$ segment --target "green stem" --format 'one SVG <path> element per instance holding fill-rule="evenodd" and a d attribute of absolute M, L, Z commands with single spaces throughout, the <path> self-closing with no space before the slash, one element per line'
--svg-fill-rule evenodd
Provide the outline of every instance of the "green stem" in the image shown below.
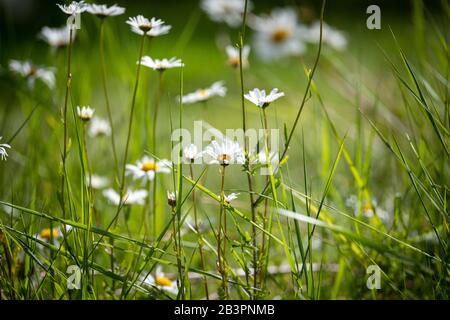
<path fill-rule="evenodd" d="M 156 91 L 155 100 L 154 112 L 153 116 L 152 135 L 152 146 L 154 154 L 156 154 L 157 150 L 156 149 L 156 135 L 157 121 L 159 109 L 160 100 L 162 89 L 163 71 L 159 71 L 158 86 Z"/>
<path fill-rule="evenodd" d="M 218 252 L 218 270 L 221 275 L 222 279 L 221 283 L 222 287 L 222 293 L 224 299 L 228 299 L 228 294 L 227 277 L 225 267 L 225 263 L 224 259 L 226 243 L 226 235 L 224 232 L 224 218 L 224 206 L 225 196 L 224 192 L 225 176 L 225 166 L 222 166 L 221 175 L 221 193 L 220 191 L 221 199 L 219 217 L 218 243 L 217 254 Z M 223 238 L 223 245 L 222 242 L 222 236 Z"/>

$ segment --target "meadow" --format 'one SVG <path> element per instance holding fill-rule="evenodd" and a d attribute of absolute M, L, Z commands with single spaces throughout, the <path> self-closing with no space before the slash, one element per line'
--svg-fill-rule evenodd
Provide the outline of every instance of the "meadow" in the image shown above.
<path fill-rule="evenodd" d="M 450 155 L 450 71 L 449 30 L 450 6 L 447 1 L 402 1 L 400 6 L 381 4 L 381 29 L 368 29 L 365 0 L 339 5 L 334 2 L 220 0 L 148 2 L 116 1 L 103 6 L 80 2 L 26 1 L 20 5 L 0 1 L 0 169 L 0 299 L 363 299 L 450 299 L 450 211 L 449 207 Z"/>

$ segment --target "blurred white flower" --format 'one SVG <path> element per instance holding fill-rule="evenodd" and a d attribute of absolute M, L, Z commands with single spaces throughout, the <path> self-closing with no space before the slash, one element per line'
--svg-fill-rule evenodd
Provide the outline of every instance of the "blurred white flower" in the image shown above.
<path fill-rule="evenodd" d="M 145 203 L 145 198 L 146 198 L 148 194 L 147 190 L 140 189 L 136 190 L 134 190 L 128 189 L 125 194 L 122 200 L 124 205 L 133 205 L 135 204 L 140 205 L 144 205 Z M 120 195 L 113 189 L 110 188 L 103 191 L 103 195 L 113 204 L 115 205 L 119 205 L 120 201 Z"/>
<path fill-rule="evenodd" d="M 243 20 L 243 16 L 245 5 L 245 0 L 202 0 L 201 4 L 201 8 L 206 12 L 210 19 L 216 22 L 224 22 L 231 27 L 237 27 L 242 25 Z M 252 4 L 249 0 L 247 11 L 249 12 L 252 8 Z"/>
<path fill-rule="evenodd" d="M 306 50 L 303 37 L 307 31 L 306 27 L 298 22 L 297 15 L 294 9 L 288 8 L 279 9 L 273 9 L 270 15 L 259 17 L 252 17 L 248 24 L 257 31 L 255 38 L 255 50 L 260 57 L 265 60 L 270 60 L 279 59 L 288 56 L 295 56 L 303 54 Z"/>
<path fill-rule="evenodd" d="M 191 104 L 193 103 L 200 102 L 208 100 L 212 97 L 215 96 L 219 96 L 223 97 L 225 96 L 227 91 L 226 87 L 223 86 L 224 82 L 222 81 L 218 81 L 214 83 L 209 87 L 203 89 L 199 89 L 182 97 L 182 103 L 185 104 Z"/>
<path fill-rule="evenodd" d="M 53 239 L 53 245 L 59 245 L 58 239 L 62 237 L 63 237 L 63 233 L 61 229 L 61 227 L 55 227 L 51 229 L 50 228 L 46 228 L 42 229 L 39 233 L 35 234 L 35 238 L 41 241 L 46 242 L 51 242 L 52 237 Z M 65 225 L 64 228 L 66 232 L 67 233 L 71 231 L 73 226 Z M 38 247 L 42 248 L 42 245 Z"/>
<path fill-rule="evenodd" d="M 88 174 L 86 177 L 86 181 L 87 185 L 94 189 L 102 189 L 108 186 L 109 184 L 109 180 L 108 178 L 93 174 L 89 176 Z"/>
<path fill-rule="evenodd" d="M 228 58 L 228 64 L 232 66 L 233 67 L 237 67 L 240 65 L 240 61 L 239 48 L 237 48 L 232 46 L 228 46 L 226 47 L 226 51 Z M 248 59 L 250 51 L 250 47 L 249 45 L 245 45 L 242 49 L 242 66 L 244 67 L 248 66 Z"/>
<path fill-rule="evenodd" d="M 89 106 L 81 106 L 83 107 L 77 106 L 77 114 L 80 119 L 84 121 L 88 121 L 92 118 L 95 111 L 94 109 Z"/>
<path fill-rule="evenodd" d="M 270 103 L 284 96 L 284 92 L 279 92 L 278 88 L 276 88 L 272 89 L 270 93 L 267 95 L 265 89 L 261 90 L 257 88 L 254 89 L 248 92 L 250 93 L 244 95 L 245 98 L 257 106 L 263 108 L 265 108 L 270 105 Z"/>
<path fill-rule="evenodd" d="M 66 25 L 62 26 L 64 27 L 57 28 L 43 27 L 41 31 L 38 36 L 41 39 L 46 42 L 51 46 L 57 48 L 67 46 L 70 42 L 70 28 Z M 72 29 L 72 42 L 75 37 L 76 33 L 76 29 Z"/>
<path fill-rule="evenodd" d="M 148 56 L 144 56 L 141 60 L 141 65 L 145 66 L 154 70 L 164 71 L 164 70 L 172 68 L 183 67 L 184 65 L 181 60 L 174 57 L 169 59 L 165 58 L 161 60 L 157 59 L 152 59 L 152 58 Z"/>
<path fill-rule="evenodd" d="M 127 174 L 131 174 L 134 180 L 142 179 L 145 181 L 150 180 L 150 181 L 154 179 L 156 173 L 166 173 L 166 174 L 171 172 L 171 163 L 169 160 L 163 159 L 159 161 L 155 161 L 154 159 L 149 157 L 145 155 L 144 157 L 136 162 L 136 165 L 128 164 L 127 163 L 126 168 Z"/>
<path fill-rule="evenodd" d="M 225 199 L 224 199 L 226 203 L 230 204 L 232 201 L 238 198 L 239 193 L 232 193 L 228 195 L 225 195 Z"/>
<path fill-rule="evenodd" d="M 204 153 L 210 156 L 213 159 L 208 163 L 213 164 L 219 164 L 223 166 L 227 166 L 231 164 L 244 164 L 245 160 L 244 152 L 238 143 L 227 138 L 225 138 L 219 143 L 215 140 L 210 143 L 205 149 Z"/>
<path fill-rule="evenodd" d="M 35 83 L 36 79 L 38 79 L 45 83 L 49 88 L 53 88 L 55 84 L 55 78 L 54 69 L 35 65 L 29 60 L 26 61 L 10 60 L 9 65 L 9 69 L 14 72 L 17 73 L 27 79 L 28 84 L 29 88 L 33 88 Z"/>
<path fill-rule="evenodd" d="M 88 129 L 88 133 L 90 137 L 105 136 L 110 136 L 111 132 L 111 128 L 109 122 L 105 119 L 97 117 L 93 117 L 91 121 Z"/>
<path fill-rule="evenodd" d="M 347 39 L 345 35 L 340 31 L 330 26 L 323 22 L 323 30 L 322 39 L 323 43 L 327 44 L 337 50 L 344 50 L 347 46 Z M 305 39 L 309 42 L 315 43 L 319 43 L 320 39 L 320 21 L 316 21 L 316 22 L 312 24 L 307 33 Z"/>
<path fill-rule="evenodd" d="M 110 16 L 116 16 L 121 15 L 125 12 L 125 8 L 119 6 L 115 4 L 109 7 L 108 6 L 104 4 L 100 5 L 94 4 L 87 4 L 87 6 L 86 11 L 94 15 L 98 16 L 102 18 Z"/>
<path fill-rule="evenodd" d="M 195 160 L 195 159 L 203 157 L 202 156 L 202 152 L 200 152 L 195 144 L 190 144 L 190 145 L 183 148 L 183 156 L 189 163 L 193 163 Z"/>
<path fill-rule="evenodd" d="M 10 149 L 12 147 L 8 144 L 0 144 L 0 159 L 6 161 L 6 160 L 8 156 L 8 152 L 7 154 L 6 148 Z M 0 141 L 2 138 L 3 137 L 0 137 Z"/>
<path fill-rule="evenodd" d="M 162 267 L 157 266 L 155 277 L 154 277 L 150 274 L 146 276 L 142 276 L 141 279 L 142 284 L 145 285 L 157 288 L 157 289 L 165 291 L 171 293 L 175 295 L 178 294 L 178 290 L 177 286 L 176 281 L 169 280 L 171 279 L 165 275 L 161 268 Z"/>
<path fill-rule="evenodd" d="M 132 29 L 132 32 L 136 33 L 140 35 L 145 35 L 155 37 L 160 35 L 167 34 L 172 27 L 168 25 L 164 25 L 164 21 L 154 18 L 154 17 L 150 20 L 141 15 L 135 17 L 131 17 L 125 22 L 130 25 Z"/>
<path fill-rule="evenodd" d="M 167 199 L 169 206 L 174 207 L 176 206 L 177 193 L 175 192 L 173 192 L 167 191 Z"/>
<path fill-rule="evenodd" d="M 57 5 L 65 14 L 69 15 L 73 15 L 80 14 L 86 11 L 87 9 L 87 5 L 83 2 L 85 1 L 72 1 L 72 3 L 68 5 L 62 4 L 57 4 Z"/>

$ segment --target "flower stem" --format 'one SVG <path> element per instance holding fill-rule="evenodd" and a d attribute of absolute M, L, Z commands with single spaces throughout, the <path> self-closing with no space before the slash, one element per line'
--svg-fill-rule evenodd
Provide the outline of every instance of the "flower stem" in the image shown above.
<path fill-rule="evenodd" d="M 228 294 L 227 277 L 225 267 L 225 259 L 224 259 L 226 244 L 226 235 L 224 231 L 224 225 L 223 225 L 226 220 L 223 216 L 224 216 L 224 209 L 225 196 L 224 192 L 225 176 L 225 166 L 221 166 L 222 170 L 221 171 L 221 190 L 220 195 L 221 199 L 219 217 L 218 243 L 218 247 L 217 251 L 218 255 L 218 270 L 221 275 L 222 279 L 221 285 L 222 285 L 222 299 L 228 299 Z"/>

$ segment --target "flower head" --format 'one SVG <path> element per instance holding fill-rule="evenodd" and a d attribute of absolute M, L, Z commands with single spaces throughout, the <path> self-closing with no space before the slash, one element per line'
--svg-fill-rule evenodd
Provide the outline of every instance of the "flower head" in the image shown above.
<path fill-rule="evenodd" d="M 244 95 L 245 98 L 257 106 L 262 108 L 266 108 L 272 102 L 276 100 L 285 95 L 284 92 L 280 92 L 277 88 L 272 89 L 270 93 L 267 96 L 265 89 L 261 90 L 257 88 L 253 89 L 249 93 Z"/>
<path fill-rule="evenodd" d="M 215 96 L 219 96 L 223 97 L 225 96 L 227 91 L 226 87 L 223 86 L 224 82 L 222 81 L 218 81 L 214 83 L 209 87 L 203 89 L 199 89 L 182 97 L 182 103 L 186 104 L 190 104 L 198 102 L 200 102 L 208 100 L 212 97 Z"/>
<path fill-rule="evenodd" d="M 234 200 L 238 198 L 239 193 L 232 193 L 228 195 L 225 195 L 224 201 L 228 204 L 229 204 Z"/>
<path fill-rule="evenodd" d="M 225 138 L 219 143 L 214 140 L 205 149 L 204 153 L 209 155 L 212 159 L 209 164 L 219 164 L 223 166 L 227 166 L 234 163 L 242 164 L 245 162 L 245 158 L 244 153 L 242 149 L 238 143 L 227 138 Z"/>
<path fill-rule="evenodd" d="M 322 31 L 322 39 L 323 43 L 327 44 L 337 50 L 344 50 L 346 47 L 348 42 L 346 36 L 340 31 L 334 28 L 323 22 Z M 313 43 L 319 43 L 320 39 L 320 21 L 315 21 L 317 22 L 313 23 L 306 34 L 306 40 Z"/>
<path fill-rule="evenodd" d="M 137 15 L 139 16 L 129 18 L 126 23 L 130 25 L 132 29 L 132 32 L 136 33 L 140 35 L 145 35 L 155 37 L 160 35 L 167 34 L 172 27 L 168 25 L 164 25 L 164 21 L 154 18 L 154 17 L 150 20 L 141 15 Z"/>
<path fill-rule="evenodd" d="M 64 236 L 62 230 L 66 230 L 64 231 L 69 232 L 72 230 L 72 226 L 66 225 L 62 228 L 60 227 L 49 228 L 45 228 L 35 235 L 35 238 L 41 241 L 46 242 L 50 242 L 53 238 L 53 244 L 58 244 L 58 239 Z"/>
<path fill-rule="evenodd" d="M 111 128 L 109 122 L 105 119 L 97 117 L 93 117 L 91 121 L 88 129 L 88 133 L 90 137 L 105 136 L 110 136 L 111 134 Z"/>
<path fill-rule="evenodd" d="M 55 84 L 55 78 L 54 69 L 35 65 L 30 61 L 26 61 L 10 60 L 9 65 L 9 69 L 14 72 L 22 76 L 27 79 L 28 85 L 32 89 L 37 78 L 38 79 L 45 83 L 49 88 L 53 88 Z"/>
<path fill-rule="evenodd" d="M 145 198 L 146 198 L 148 194 L 147 190 L 139 189 L 138 190 L 134 190 L 128 189 L 122 199 L 124 205 L 133 205 L 135 204 L 140 205 L 144 205 L 145 203 Z M 115 205 L 119 205 L 121 200 L 121 198 L 119 194 L 113 189 L 110 188 L 103 191 L 103 195 L 113 204 Z"/>
<path fill-rule="evenodd" d="M 70 42 L 70 29 L 66 24 L 60 28 L 43 27 L 39 34 L 39 38 L 46 42 L 51 46 L 57 48 L 67 46 Z M 76 29 L 72 29 L 72 41 L 76 34 Z"/>
<path fill-rule="evenodd" d="M 87 175 L 86 178 L 86 182 L 91 188 L 96 189 L 102 189 L 109 185 L 109 180 L 108 178 L 97 175 L 91 174 L 93 175 Z"/>
<path fill-rule="evenodd" d="M 185 66 L 184 65 L 181 60 L 174 57 L 169 59 L 165 58 L 161 60 L 157 59 L 152 59 L 152 58 L 148 56 L 144 56 L 141 60 L 141 65 L 145 66 L 154 70 L 163 71 L 167 69 L 181 67 Z"/>
<path fill-rule="evenodd" d="M 65 14 L 69 15 L 73 15 L 80 14 L 86 11 L 87 9 L 87 5 L 83 2 L 85 1 L 72 1 L 72 3 L 68 5 L 62 4 L 57 4 L 57 5 Z"/>
<path fill-rule="evenodd" d="M 243 21 L 243 16 L 245 5 L 245 0 L 202 0 L 201 4 L 201 8 L 206 12 L 211 20 L 218 22 L 224 22 L 232 27 L 237 27 L 241 25 Z M 247 10 L 250 11 L 253 4 L 249 1 Z"/>
<path fill-rule="evenodd" d="M 237 48 L 232 46 L 228 46 L 226 47 L 226 51 L 228 58 L 228 64 L 232 66 L 233 67 L 239 67 L 240 63 L 240 55 L 239 48 Z M 250 47 L 249 45 L 245 45 L 242 49 L 242 67 L 244 67 L 248 66 L 248 59 L 250 51 Z"/>
<path fill-rule="evenodd" d="M 84 121 L 90 121 L 93 116 L 95 110 L 93 109 L 89 106 L 81 106 L 83 107 L 77 106 L 77 113 L 79 118 Z"/>
<path fill-rule="evenodd" d="M 183 156 L 189 163 L 193 163 L 195 160 L 196 159 L 202 157 L 202 152 L 200 152 L 195 144 L 190 144 L 190 145 L 183 148 Z"/>
<path fill-rule="evenodd" d="M 142 179 L 145 181 L 150 180 L 150 181 L 154 179 L 156 173 L 171 173 L 171 164 L 169 160 L 163 159 L 159 161 L 155 161 L 154 159 L 147 156 L 145 156 L 136 162 L 136 165 L 130 164 L 126 164 L 126 169 L 127 173 L 132 175 L 134 180 Z"/>
<path fill-rule="evenodd" d="M 167 199 L 169 206 L 174 207 L 176 206 L 177 193 L 175 192 L 173 192 L 167 191 Z"/>
<path fill-rule="evenodd" d="M 109 7 L 108 6 L 104 4 L 100 5 L 94 4 L 87 4 L 87 6 L 86 11 L 90 13 L 99 17 L 104 18 L 110 16 L 116 16 L 121 15 L 125 12 L 125 8 L 121 7 L 116 4 L 113 5 Z"/>
<path fill-rule="evenodd" d="M 162 290 L 176 295 L 178 292 L 177 284 L 176 281 L 172 281 L 170 278 L 165 275 L 161 268 L 161 267 L 158 266 L 156 270 L 155 278 L 151 275 L 150 274 L 145 277 L 141 277 L 141 280 L 143 284 L 148 286 L 155 287 L 160 290 Z"/>
<path fill-rule="evenodd" d="M 0 144 L 0 158 L 1 160 L 5 160 L 5 162 L 8 156 L 8 152 L 7 154 L 6 148 L 10 149 L 11 148 L 9 144 Z M 0 141 L 2 138 L 3 137 L 0 137 Z"/>

